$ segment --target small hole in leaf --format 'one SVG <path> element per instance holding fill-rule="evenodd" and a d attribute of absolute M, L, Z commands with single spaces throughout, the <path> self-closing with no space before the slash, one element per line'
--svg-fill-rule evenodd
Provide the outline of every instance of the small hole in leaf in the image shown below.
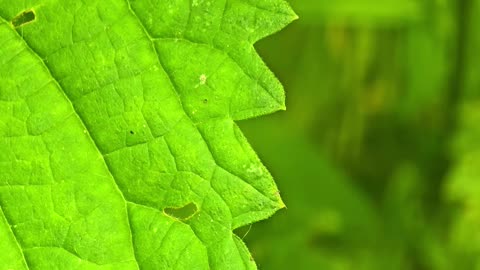
<path fill-rule="evenodd" d="M 30 11 L 25 11 L 16 16 L 12 21 L 12 25 L 16 28 L 31 22 L 35 20 L 35 14 L 33 10 L 28 10 Z"/>
<path fill-rule="evenodd" d="M 204 99 L 203 102 L 205 104 L 207 104 L 208 103 L 208 99 Z"/>
<path fill-rule="evenodd" d="M 130 130 L 132 131 L 128 132 L 132 135 L 136 134 L 133 132 L 135 131 Z"/>
<path fill-rule="evenodd" d="M 174 207 L 164 209 L 164 213 L 174 218 L 181 220 L 187 220 L 197 213 L 197 207 L 194 203 L 190 203 L 186 205 L 178 208 L 172 208 Z"/>

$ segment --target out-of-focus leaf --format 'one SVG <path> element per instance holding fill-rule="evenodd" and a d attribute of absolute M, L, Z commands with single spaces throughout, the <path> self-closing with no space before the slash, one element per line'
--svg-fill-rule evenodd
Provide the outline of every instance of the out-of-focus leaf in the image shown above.
<path fill-rule="evenodd" d="M 410 0 L 340 0 L 333 1 L 325 0 L 299 0 L 297 1 L 292 1 L 292 5 L 302 14 L 302 18 L 307 22 L 311 24 L 317 24 L 332 21 L 350 22 L 361 25 L 380 24 L 384 26 L 393 25 L 402 25 L 419 19 L 419 9 L 421 5 L 420 1 Z"/>
<path fill-rule="evenodd" d="M 252 120 L 241 124 L 242 129 L 263 158 L 273 170 L 278 184 L 283 190 L 282 195 L 289 207 L 268 221 L 251 228 L 245 239 L 252 247 L 252 251 L 262 269 L 320 269 L 332 270 L 341 269 L 383 269 L 388 260 L 389 269 L 397 269 L 394 264 L 397 255 L 394 251 L 386 253 L 387 259 L 374 258 L 376 253 L 381 252 L 378 248 L 383 240 L 381 226 L 371 202 L 352 182 L 353 181 L 341 173 L 327 160 L 324 154 L 317 153 L 307 139 L 293 132 L 284 132 L 287 127 L 272 117 L 270 121 Z M 264 128 L 279 135 L 273 139 L 265 135 Z"/>

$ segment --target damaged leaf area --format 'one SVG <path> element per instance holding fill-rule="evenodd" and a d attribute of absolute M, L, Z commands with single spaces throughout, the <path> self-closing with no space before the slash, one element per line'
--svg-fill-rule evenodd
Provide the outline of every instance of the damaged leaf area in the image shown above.
<path fill-rule="evenodd" d="M 279 30 L 297 17 L 284 0 L 63 0 L 0 1 L 0 269 L 256 269 L 255 264 L 243 242 L 232 231 L 237 228 L 267 218 L 284 206 L 273 180 L 234 122 L 285 109 L 283 88 L 255 51 L 253 45 L 256 41 Z"/>

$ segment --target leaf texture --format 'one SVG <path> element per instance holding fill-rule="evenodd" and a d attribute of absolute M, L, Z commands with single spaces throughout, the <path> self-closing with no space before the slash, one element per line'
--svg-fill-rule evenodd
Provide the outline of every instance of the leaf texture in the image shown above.
<path fill-rule="evenodd" d="M 243 242 L 231 230 L 267 218 L 284 205 L 272 178 L 249 145 L 234 121 L 261 115 L 284 109 L 284 93 L 280 84 L 254 51 L 254 42 L 280 29 L 297 17 L 283 0 L 120 0 L 58 1 L 52 0 L 8 1 L 0 0 L 0 269 L 256 269 L 255 264 Z"/>

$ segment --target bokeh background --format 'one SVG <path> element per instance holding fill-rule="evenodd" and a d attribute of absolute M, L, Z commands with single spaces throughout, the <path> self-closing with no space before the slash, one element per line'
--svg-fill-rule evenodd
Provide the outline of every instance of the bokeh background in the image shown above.
<path fill-rule="evenodd" d="M 467 270 L 480 269 L 480 0 L 290 0 L 300 19 L 281 32 L 260 42 L 256 46 L 260 54 L 284 85 L 287 93 L 287 111 L 239 123 L 249 140 L 273 175 L 288 207 L 267 220 L 237 231 L 250 248 L 260 269 L 370 270 L 423 269 Z"/>

